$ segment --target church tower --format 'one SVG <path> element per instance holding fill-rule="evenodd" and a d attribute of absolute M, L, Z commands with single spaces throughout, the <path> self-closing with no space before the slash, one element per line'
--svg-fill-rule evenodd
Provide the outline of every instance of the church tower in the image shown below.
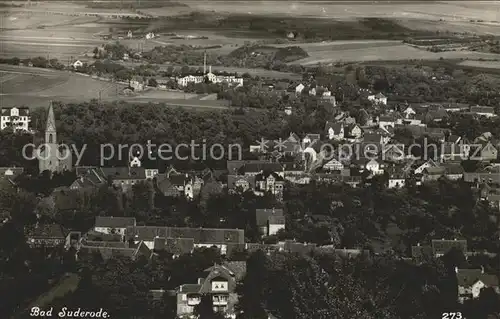
<path fill-rule="evenodd" d="M 44 144 L 40 147 L 39 160 L 39 172 L 41 173 L 47 170 L 51 173 L 60 172 L 67 170 L 71 170 L 72 164 L 72 155 L 70 149 L 60 147 L 57 142 L 57 134 L 55 122 L 55 118 L 52 103 L 52 101 L 49 106 L 45 130 Z"/>

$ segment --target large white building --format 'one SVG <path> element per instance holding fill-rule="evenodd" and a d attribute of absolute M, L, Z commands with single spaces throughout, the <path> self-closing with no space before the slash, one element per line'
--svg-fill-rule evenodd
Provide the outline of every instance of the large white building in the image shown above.
<path fill-rule="evenodd" d="M 210 83 L 223 83 L 225 82 L 231 85 L 242 86 L 243 84 L 243 78 L 232 76 L 216 75 L 211 72 L 211 66 L 210 71 L 204 76 L 196 76 L 190 75 L 177 79 L 178 86 L 186 86 L 190 83 L 198 84 L 204 82 L 205 78 L 206 77 Z"/>
<path fill-rule="evenodd" d="M 29 108 L 25 107 L 17 108 L 15 107 L 10 108 L 1 108 L 1 116 L 0 129 L 2 130 L 8 127 L 13 127 L 15 131 L 29 131 L 29 124 L 31 120 L 30 111 L 29 113 Z"/>

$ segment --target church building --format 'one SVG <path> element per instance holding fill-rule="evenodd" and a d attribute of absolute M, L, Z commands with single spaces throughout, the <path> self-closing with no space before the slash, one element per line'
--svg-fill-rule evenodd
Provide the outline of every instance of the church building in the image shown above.
<path fill-rule="evenodd" d="M 38 160 L 39 158 L 39 172 L 41 173 L 47 170 L 52 173 L 65 171 L 67 170 L 71 170 L 72 166 L 72 155 L 69 147 L 63 147 L 57 143 L 57 134 L 55 122 L 55 119 L 52 102 L 49 107 L 46 124 L 44 142 L 39 149 Z"/>

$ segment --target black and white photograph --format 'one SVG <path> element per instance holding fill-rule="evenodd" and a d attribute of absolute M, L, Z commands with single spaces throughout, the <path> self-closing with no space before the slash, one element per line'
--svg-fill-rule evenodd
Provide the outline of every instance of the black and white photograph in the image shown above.
<path fill-rule="evenodd" d="M 500 1 L 376 0 L 0 0 L 0 319 L 60 318 L 161 319 L 500 319 Z"/>

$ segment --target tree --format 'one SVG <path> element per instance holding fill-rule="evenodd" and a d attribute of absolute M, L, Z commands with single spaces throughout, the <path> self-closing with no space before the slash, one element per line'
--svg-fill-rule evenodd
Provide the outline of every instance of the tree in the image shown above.
<path fill-rule="evenodd" d="M 157 87 L 158 85 L 157 81 L 155 80 L 157 79 L 151 78 L 148 81 L 148 86 L 153 87 Z"/>

